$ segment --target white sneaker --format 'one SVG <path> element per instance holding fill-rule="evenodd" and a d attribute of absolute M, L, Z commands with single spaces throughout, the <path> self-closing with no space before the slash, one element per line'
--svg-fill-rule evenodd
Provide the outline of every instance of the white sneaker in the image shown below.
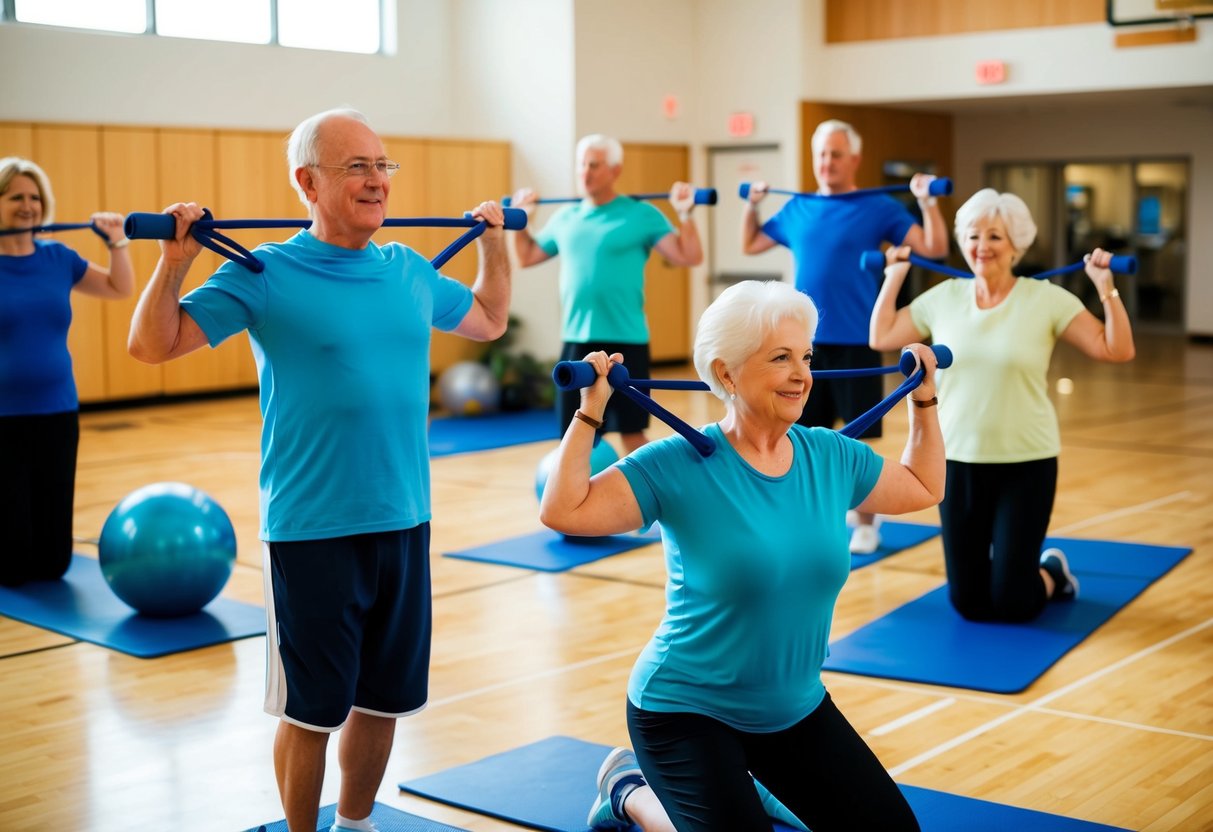
<path fill-rule="evenodd" d="M 850 540 L 849 549 L 851 554 L 858 555 L 866 555 L 873 554 L 879 548 L 881 541 L 881 535 L 874 525 L 863 524 L 855 527 Z"/>

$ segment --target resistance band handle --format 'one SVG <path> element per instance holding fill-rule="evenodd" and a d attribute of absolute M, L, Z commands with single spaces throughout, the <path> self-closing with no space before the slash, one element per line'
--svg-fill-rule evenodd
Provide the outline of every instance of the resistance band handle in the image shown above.
<path fill-rule="evenodd" d="M 527 226 L 528 216 L 525 210 L 506 207 L 503 208 L 504 220 L 504 228 L 507 230 L 521 230 Z M 465 219 L 473 219 L 472 213 L 469 211 L 463 214 Z"/>
<path fill-rule="evenodd" d="M 911 254 L 909 262 L 935 272 L 961 278 L 973 278 L 972 274 L 955 269 L 915 255 Z M 886 257 L 882 251 L 864 251 L 860 257 L 860 267 L 865 271 L 875 274 L 882 272 L 886 265 Z M 1114 273 L 1128 275 L 1136 274 L 1138 267 L 1137 257 L 1131 255 L 1113 255 L 1108 268 Z M 1066 267 L 1032 276 L 1038 279 L 1043 279 L 1056 275 L 1080 270 L 1086 265 L 1081 261 Z"/>
<path fill-rule="evenodd" d="M 953 364 L 953 354 L 948 346 L 941 344 L 936 344 L 930 348 L 935 355 L 938 369 L 945 369 Z M 908 377 L 915 371 L 917 362 L 913 353 L 909 351 L 903 351 L 900 356 L 898 364 L 901 373 Z"/>
<path fill-rule="evenodd" d="M 694 205 L 715 205 L 718 201 L 718 194 L 716 188 L 696 188 L 694 192 Z M 560 197 L 539 199 L 535 204 L 540 205 L 578 203 L 583 201 L 583 197 Z M 668 199 L 669 192 L 655 192 L 657 193 L 627 194 L 630 198 L 638 200 L 657 200 Z M 512 205 L 512 196 L 504 196 L 500 203 L 507 208 Z"/>
<path fill-rule="evenodd" d="M 124 225 L 125 234 L 130 239 L 144 239 L 165 240 L 174 239 L 176 228 L 176 219 L 173 215 L 161 213 L 134 212 L 127 215 Z"/>
<path fill-rule="evenodd" d="M 911 187 L 906 184 L 861 189 L 833 196 L 838 197 L 844 197 L 869 194 L 909 192 Z M 953 183 L 951 179 L 944 177 L 937 177 L 929 182 L 928 189 L 929 196 L 947 196 L 953 192 Z M 801 192 L 785 189 L 769 188 L 768 193 L 802 197 L 831 198 L 831 195 Z M 748 199 L 753 185 L 748 182 L 741 182 L 738 191 L 740 198 Z"/>

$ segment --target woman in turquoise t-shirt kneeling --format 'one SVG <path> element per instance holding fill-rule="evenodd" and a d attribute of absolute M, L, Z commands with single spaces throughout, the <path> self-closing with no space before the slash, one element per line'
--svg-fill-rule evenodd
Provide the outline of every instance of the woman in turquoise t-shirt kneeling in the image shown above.
<path fill-rule="evenodd" d="M 628 725 L 639 767 L 620 754 L 604 773 L 590 823 L 603 827 L 632 823 L 651 829 L 752 830 L 771 824 L 753 781 L 757 780 L 814 832 L 851 828 L 918 829 L 913 813 L 883 766 L 833 704 L 821 681 L 834 604 L 851 568 L 845 514 L 847 510 L 900 514 L 937 504 L 944 490 L 944 457 L 934 402 L 934 354 L 921 344 L 911 347 L 927 373 L 912 397 L 909 438 L 902 461 L 884 460 L 864 444 L 827 429 L 796 425 L 812 385 L 810 368 L 817 313 L 812 301 L 787 283 L 747 281 L 728 288 L 702 315 L 695 343 L 695 366 L 701 378 L 727 406 L 724 419 L 703 429 L 718 449 L 704 458 L 680 435 L 648 444 L 591 479 L 590 456 L 595 429 L 612 391 L 605 377 L 615 357 L 599 351 L 587 357 L 600 374 L 595 384 L 583 391 L 581 409 L 567 430 L 541 502 L 543 523 L 565 534 L 606 536 L 660 521 L 668 573 L 665 618 L 633 667 L 628 690 Z"/>

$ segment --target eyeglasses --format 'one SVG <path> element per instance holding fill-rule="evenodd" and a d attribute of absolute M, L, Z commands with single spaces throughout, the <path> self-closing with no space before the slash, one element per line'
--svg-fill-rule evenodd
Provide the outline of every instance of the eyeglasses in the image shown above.
<path fill-rule="evenodd" d="M 400 164 L 389 160 L 382 160 L 373 163 L 360 161 L 351 163 L 347 165 L 326 165 L 316 164 L 312 167 L 341 170 L 344 176 L 356 176 L 369 179 L 378 174 L 390 178 L 400 169 Z"/>

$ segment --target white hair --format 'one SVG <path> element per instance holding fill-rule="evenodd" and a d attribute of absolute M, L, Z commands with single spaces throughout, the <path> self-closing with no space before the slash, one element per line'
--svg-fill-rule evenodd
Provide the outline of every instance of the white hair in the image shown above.
<path fill-rule="evenodd" d="M 319 137 L 321 125 L 333 118 L 348 118 L 370 126 L 366 116 L 359 111 L 351 108 L 335 108 L 313 115 L 297 125 L 290 135 L 287 142 L 287 158 L 291 185 L 296 191 L 304 205 L 310 207 L 306 194 L 296 179 L 295 172 L 300 168 L 319 164 Z"/>
<path fill-rule="evenodd" d="M 719 359 L 728 370 L 736 369 L 758 350 L 768 335 L 784 320 L 791 319 L 801 324 L 811 344 L 817 327 L 818 313 L 812 300 L 789 284 L 778 280 L 768 281 L 745 280 L 728 287 L 705 311 L 699 320 L 694 347 L 694 362 L 698 375 L 718 398 L 727 401 L 727 393 L 713 365 Z"/>
<path fill-rule="evenodd" d="M 963 249 L 965 233 L 979 221 L 985 219 L 1001 219 L 1005 226 L 1010 242 L 1015 250 L 1014 263 L 1018 262 L 1036 239 L 1037 227 L 1025 202 L 1019 197 L 1010 193 L 1000 193 L 992 188 L 985 188 L 975 193 L 956 211 L 954 231 L 956 239 Z"/>
<path fill-rule="evenodd" d="M 815 130 L 811 139 L 811 147 L 816 154 L 821 144 L 833 133 L 838 132 L 845 133 L 849 142 L 850 150 L 853 155 L 860 155 L 862 146 L 862 140 L 859 134 L 849 123 L 835 119 L 830 119 L 819 124 Z"/>
<path fill-rule="evenodd" d="M 607 164 L 612 167 L 621 165 L 623 161 L 623 149 L 621 143 L 615 138 L 601 134 L 590 134 L 580 139 L 576 147 L 576 160 L 579 165 L 589 150 L 605 150 Z"/>

